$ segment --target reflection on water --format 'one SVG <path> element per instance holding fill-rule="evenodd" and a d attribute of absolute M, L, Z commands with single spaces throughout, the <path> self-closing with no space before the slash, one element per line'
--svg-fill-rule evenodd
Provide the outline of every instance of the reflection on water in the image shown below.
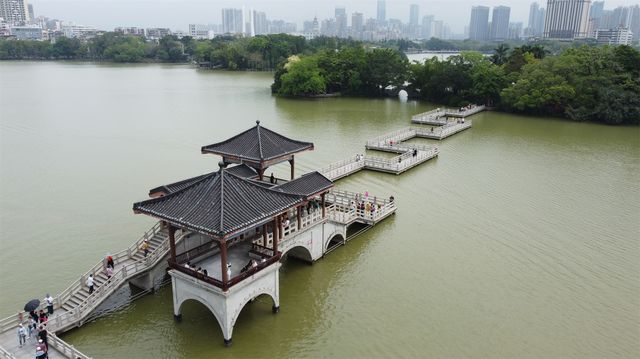
<path fill-rule="evenodd" d="M 182 322 L 173 322 L 170 286 L 135 302 L 122 311 L 66 334 L 64 338 L 93 357 L 408 357 L 638 357 L 640 353 L 640 242 L 640 130 L 489 112 L 474 116 L 474 127 L 440 143 L 440 157 L 398 176 L 363 171 L 337 184 L 344 189 L 396 197 L 399 209 L 396 215 L 311 266 L 290 260 L 281 271 L 281 312 L 273 316 L 269 297 L 261 298 L 245 307 L 234 330 L 234 347 L 225 349 L 216 319 L 199 303 L 185 303 Z M 118 66 L 66 63 L 5 62 L 0 66 L 2 119 L 0 123 L 0 311 L 7 316 L 28 298 L 61 291 L 103 255 L 126 247 L 153 224 L 148 218 L 131 213 L 131 203 L 145 198 L 149 188 L 215 169 L 218 157 L 200 155 L 200 146 L 224 139 L 250 127 L 259 118 L 263 125 L 292 137 L 315 142 L 315 151 L 302 154 L 296 161 L 299 174 L 363 151 L 368 138 L 409 125 L 410 115 L 433 108 L 422 103 L 392 99 L 348 99 L 292 100 L 272 97 L 268 89 L 273 74 L 196 71 L 186 66 Z M 288 165 L 275 166 L 276 175 L 287 176 Z M 417 138 L 415 143 L 435 143 Z"/>

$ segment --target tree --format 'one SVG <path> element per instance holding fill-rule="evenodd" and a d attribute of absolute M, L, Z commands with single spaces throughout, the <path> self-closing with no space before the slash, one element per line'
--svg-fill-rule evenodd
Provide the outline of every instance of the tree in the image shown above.
<path fill-rule="evenodd" d="M 324 79 L 320 74 L 316 59 L 312 57 L 307 57 L 300 59 L 293 59 L 286 64 L 287 71 L 281 77 L 281 84 L 278 93 L 287 96 L 305 96 L 321 94 L 325 92 L 325 83 Z"/>
<path fill-rule="evenodd" d="M 377 95 L 383 94 L 384 88 L 388 86 L 399 86 L 403 85 L 407 78 L 408 66 L 408 61 L 405 56 L 401 56 L 398 52 L 390 49 L 374 49 L 373 51 L 366 53 L 365 60 L 367 65 L 361 75 L 362 82 L 366 93 Z"/>
<path fill-rule="evenodd" d="M 509 46 L 503 43 L 501 43 L 498 47 L 494 49 L 494 53 L 491 58 L 493 63 L 497 65 L 503 65 L 507 60 L 508 56 Z"/>
<path fill-rule="evenodd" d="M 524 111 L 541 114 L 563 115 L 567 103 L 575 94 L 575 90 L 565 79 L 558 75 L 553 74 L 538 66 L 533 65 L 528 68 L 526 68 L 522 76 L 517 82 L 506 88 L 501 93 L 501 97 L 506 107 L 520 111 Z"/>

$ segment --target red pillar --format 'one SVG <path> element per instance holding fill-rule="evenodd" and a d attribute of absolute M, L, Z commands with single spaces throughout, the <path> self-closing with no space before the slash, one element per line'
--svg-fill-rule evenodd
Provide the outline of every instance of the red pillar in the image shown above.
<path fill-rule="evenodd" d="M 219 242 L 221 254 L 221 265 L 222 277 L 223 289 L 225 292 L 228 288 L 228 283 L 230 278 L 228 278 L 227 271 L 227 244 L 225 239 L 221 239 L 221 242 Z"/>
<path fill-rule="evenodd" d="M 276 239 L 277 241 L 279 231 L 278 228 L 278 219 L 277 215 L 274 219 L 273 224 L 273 240 L 275 244 Z M 266 244 L 265 245 L 266 247 Z"/>
<path fill-rule="evenodd" d="M 292 157 L 290 161 L 289 159 L 291 174 L 291 180 L 295 179 L 294 178 L 295 167 L 294 164 L 294 157 Z"/>
<path fill-rule="evenodd" d="M 267 234 L 267 224 L 264 224 L 263 227 L 262 232 L 263 230 L 262 236 L 263 234 L 263 244 L 266 248 L 268 239 Z"/>
<path fill-rule="evenodd" d="M 169 224 L 168 227 L 169 240 L 170 248 L 170 254 L 171 262 L 174 263 L 176 262 L 176 253 L 175 238 L 175 234 L 176 228 Z"/>

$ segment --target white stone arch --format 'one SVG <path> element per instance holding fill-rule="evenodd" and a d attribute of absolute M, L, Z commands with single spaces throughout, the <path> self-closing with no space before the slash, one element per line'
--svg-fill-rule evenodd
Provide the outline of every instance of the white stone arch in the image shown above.
<path fill-rule="evenodd" d="M 345 235 L 343 233 L 336 231 L 329 236 L 326 238 L 328 238 L 324 248 L 325 253 L 328 249 L 329 249 L 331 244 L 334 239 L 338 238 L 342 246 L 346 243 Z"/>
<path fill-rule="evenodd" d="M 295 258 L 301 259 L 307 261 L 311 263 L 313 262 L 313 253 L 311 248 L 305 243 L 299 243 L 301 244 L 296 244 L 294 245 L 283 253 L 282 256 L 281 262 L 282 262 L 287 258 L 290 253 L 291 252 L 295 250 L 299 253 L 300 249 L 305 253 L 307 258 L 300 258 L 299 256 L 295 256 Z"/>
<path fill-rule="evenodd" d="M 248 303 L 252 300 L 262 295 L 266 295 L 272 299 L 273 305 L 272 307 L 274 312 L 277 312 L 279 309 L 279 302 L 273 294 L 265 290 L 257 291 L 250 296 L 246 298 L 244 298 L 240 305 L 237 306 L 236 309 L 231 316 L 230 328 L 228 333 L 230 338 L 232 335 L 233 329 L 238 318 L 240 314 L 246 305 Z"/>
<path fill-rule="evenodd" d="M 182 307 L 184 303 L 190 300 L 196 301 L 205 306 L 213 315 L 218 323 L 224 334 L 225 334 L 225 327 L 224 323 L 221 318 L 225 318 L 222 314 L 217 312 L 205 299 L 199 296 L 194 295 L 185 296 L 180 298 L 180 302 L 176 305 L 177 309 L 177 313 L 173 313 L 179 317 L 181 317 L 182 311 Z"/>

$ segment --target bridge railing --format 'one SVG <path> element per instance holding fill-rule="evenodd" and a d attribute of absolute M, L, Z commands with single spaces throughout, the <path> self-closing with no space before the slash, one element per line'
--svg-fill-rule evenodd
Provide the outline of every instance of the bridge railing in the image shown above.
<path fill-rule="evenodd" d="M 16 359 L 15 356 L 14 356 L 5 349 L 4 348 L 0 346 L 0 359 Z"/>
<path fill-rule="evenodd" d="M 70 345 L 58 337 L 53 333 L 48 331 L 47 337 L 49 346 L 54 348 L 66 357 L 74 359 L 90 359 L 90 357 L 77 350 L 73 345 Z"/>
<path fill-rule="evenodd" d="M 144 271 L 158 264 L 168 251 L 169 247 L 169 240 L 165 239 L 159 246 L 149 253 L 147 257 L 143 260 L 137 260 L 132 263 L 119 266 L 110 279 L 94 290 L 95 291 L 83 301 L 72 309 L 62 314 L 55 317 L 48 321 L 48 329 L 52 331 L 56 331 L 77 325 L 81 325 L 84 318 L 90 314 L 97 306 L 103 302 L 105 298 L 116 290 L 129 279 Z M 176 243 L 182 240 L 186 234 L 184 232 L 176 238 Z M 85 290 L 84 287 L 79 290 Z"/>
<path fill-rule="evenodd" d="M 411 128 L 404 128 L 392 132 L 375 137 L 367 141 L 367 144 L 376 145 L 374 144 L 389 142 L 389 141 L 400 142 L 412 137 L 415 136 L 415 131 Z"/>

